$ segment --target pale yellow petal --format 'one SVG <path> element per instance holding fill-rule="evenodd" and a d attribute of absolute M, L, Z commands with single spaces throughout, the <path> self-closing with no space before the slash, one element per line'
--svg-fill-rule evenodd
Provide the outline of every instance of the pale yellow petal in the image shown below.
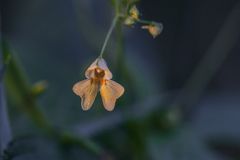
<path fill-rule="evenodd" d="M 85 73 L 85 77 L 88 78 L 94 78 L 95 76 L 94 70 L 97 68 L 99 68 L 105 71 L 105 74 L 104 79 L 112 79 L 112 74 L 107 65 L 105 60 L 102 58 L 97 58 L 88 68 Z"/>
<path fill-rule="evenodd" d="M 94 78 L 94 69 L 98 67 L 97 65 L 98 59 L 96 59 L 87 69 L 85 72 L 85 77 L 88 78 Z"/>
<path fill-rule="evenodd" d="M 91 108 L 96 97 L 97 93 L 99 89 L 99 84 L 93 80 L 87 79 L 88 80 L 84 80 L 77 83 L 73 86 L 73 92 L 77 95 L 81 97 L 81 105 L 83 110 L 87 110 Z"/>
<path fill-rule="evenodd" d="M 106 80 L 101 86 L 100 91 L 104 107 L 106 110 L 111 111 L 114 109 L 116 101 L 119 97 L 123 95 L 124 91 L 124 90 L 123 86 L 122 86 L 116 82 L 111 80 Z"/>
<path fill-rule="evenodd" d="M 104 79 L 109 79 L 107 80 L 112 79 L 112 74 L 107 65 L 106 61 L 102 58 L 98 58 L 98 63 L 97 64 L 99 68 L 105 71 L 105 74 Z"/>

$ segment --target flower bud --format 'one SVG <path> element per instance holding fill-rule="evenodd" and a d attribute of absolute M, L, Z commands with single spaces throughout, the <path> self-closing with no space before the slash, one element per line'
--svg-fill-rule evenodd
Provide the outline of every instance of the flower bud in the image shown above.
<path fill-rule="evenodd" d="M 147 29 L 149 32 L 153 37 L 154 38 L 158 36 L 162 31 L 163 29 L 163 25 L 160 23 L 153 23 L 151 24 L 142 26 L 142 29 Z"/>

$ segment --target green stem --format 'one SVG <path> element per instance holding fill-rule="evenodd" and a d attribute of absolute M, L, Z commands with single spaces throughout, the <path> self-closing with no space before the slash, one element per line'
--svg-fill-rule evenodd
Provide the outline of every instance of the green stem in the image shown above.
<path fill-rule="evenodd" d="M 152 24 L 155 23 L 153 21 L 149 21 L 140 19 L 137 19 L 136 21 L 143 24 L 149 24 L 147 25 Z"/>
<path fill-rule="evenodd" d="M 102 58 L 106 48 L 108 42 L 113 31 L 113 30 L 115 27 L 118 21 L 119 17 L 120 16 L 116 15 L 113 20 L 111 25 L 109 29 L 104 42 L 100 53 L 99 57 Z"/>
<path fill-rule="evenodd" d="M 15 102 L 16 105 L 20 107 L 23 112 L 28 115 L 35 125 L 39 127 L 47 137 L 51 138 L 55 138 L 59 143 L 61 145 L 73 146 L 77 146 L 85 149 L 98 156 L 102 156 L 103 152 L 102 148 L 90 140 L 86 138 L 78 136 L 77 137 L 65 131 L 57 131 L 54 127 L 43 113 L 39 108 L 42 108 L 37 105 L 36 98 L 32 93 L 32 88 L 21 66 L 11 52 L 9 46 L 5 44 L 3 47 L 3 52 L 6 54 L 12 55 L 12 58 L 7 67 L 7 70 L 5 76 L 5 80 L 11 102 Z"/>

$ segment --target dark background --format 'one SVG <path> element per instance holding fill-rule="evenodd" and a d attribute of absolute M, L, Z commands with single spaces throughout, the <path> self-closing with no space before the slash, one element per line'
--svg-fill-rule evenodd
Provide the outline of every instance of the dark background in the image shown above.
<path fill-rule="evenodd" d="M 160 36 L 154 39 L 144 30 L 140 29 L 140 24 L 133 27 L 123 26 L 124 52 L 124 58 L 121 63 L 125 66 L 121 70 L 117 67 L 118 61 L 116 45 L 117 41 L 115 33 L 109 44 L 105 58 L 114 75 L 113 79 L 125 86 L 126 93 L 118 102 L 113 112 L 108 112 L 103 109 L 99 96 L 90 111 L 84 113 L 80 106 L 79 98 L 74 95 L 71 90 L 73 84 L 78 81 L 84 79 L 84 71 L 93 60 L 97 57 L 113 16 L 113 8 L 107 0 L 13 0 L 1 0 L 2 39 L 7 41 L 14 55 L 22 66 L 31 84 L 45 79 L 48 83 L 47 91 L 38 99 L 41 109 L 52 124 L 57 128 L 69 131 L 74 134 L 90 138 L 116 159 L 209 160 L 227 160 L 240 158 L 240 76 L 239 72 L 240 62 L 240 0 L 234 0 L 143 0 L 137 5 L 141 13 L 141 18 L 163 23 L 164 29 Z M 68 159 L 99 159 L 81 148 L 60 151 L 54 142 L 50 142 L 42 137 L 38 127 L 36 127 L 26 115 L 17 109 L 14 99 L 9 94 L 8 99 L 8 110 L 13 138 L 31 134 L 31 138 L 15 142 L 20 146 L 33 146 L 34 151 L 26 154 L 21 154 L 15 159 L 66 159 L 63 154 L 67 154 Z"/>

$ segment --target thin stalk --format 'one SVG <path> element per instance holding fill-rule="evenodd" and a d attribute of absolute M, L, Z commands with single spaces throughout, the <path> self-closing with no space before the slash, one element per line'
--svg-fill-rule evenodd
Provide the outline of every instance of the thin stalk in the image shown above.
<path fill-rule="evenodd" d="M 154 22 L 153 21 L 149 21 L 140 19 L 137 19 L 136 21 L 143 24 L 153 24 Z"/>
<path fill-rule="evenodd" d="M 113 20 L 107 34 L 102 47 L 99 57 L 102 58 L 106 48 L 108 42 L 113 31 L 113 30 L 115 27 L 118 21 L 119 17 L 120 16 L 116 15 Z"/>
<path fill-rule="evenodd" d="M 142 24 L 151 25 L 157 25 L 155 24 L 159 25 L 159 27 L 163 29 L 163 24 L 158 22 L 150 21 L 139 19 L 136 20 L 136 21 Z"/>

